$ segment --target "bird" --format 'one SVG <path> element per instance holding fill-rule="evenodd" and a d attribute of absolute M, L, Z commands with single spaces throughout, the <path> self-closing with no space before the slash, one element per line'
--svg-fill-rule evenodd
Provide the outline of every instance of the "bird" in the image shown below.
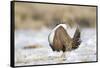
<path fill-rule="evenodd" d="M 72 38 L 68 33 L 67 28 L 69 28 L 69 26 L 65 24 L 58 24 L 50 33 L 48 37 L 49 44 L 52 50 L 53 51 L 57 51 L 58 52 L 62 51 L 64 53 L 60 56 L 64 58 L 65 58 L 66 54 L 65 56 L 65 52 L 71 51 L 77 49 L 79 46 L 81 42 L 80 35 L 81 34 L 78 26 L 77 26 L 73 36 Z"/>

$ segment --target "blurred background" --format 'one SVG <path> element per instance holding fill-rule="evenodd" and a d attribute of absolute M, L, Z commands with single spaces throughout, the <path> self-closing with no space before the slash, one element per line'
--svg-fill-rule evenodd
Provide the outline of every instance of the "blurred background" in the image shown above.
<path fill-rule="evenodd" d="M 16 2 L 15 5 L 15 29 L 39 29 L 43 27 L 52 28 L 53 28 L 57 25 L 61 23 L 65 23 L 71 25 L 69 26 L 73 26 L 75 23 L 79 24 L 80 28 L 81 27 L 93 28 L 96 27 L 96 7 L 83 6 L 63 5 L 46 4 L 40 4 L 36 3 L 32 4 L 34 3 L 28 3 Z"/>
<path fill-rule="evenodd" d="M 96 46 L 97 41 L 96 38 L 96 7 L 84 6 L 66 5 L 49 4 L 35 3 L 19 2 L 15 2 L 15 36 L 15 46 L 15 64 L 16 66 L 27 65 L 31 65 L 48 64 L 65 63 L 83 62 L 94 61 L 96 61 L 96 53 L 97 55 Z M 68 33 L 71 37 L 72 38 L 74 34 L 75 30 L 75 28 L 73 28 L 74 25 L 77 24 L 80 26 L 81 37 L 81 41 L 82 41 L 78 49 L 75 50 L 70 52 L 66 52 L 69 54 L 66 54 L 65 60 L 58 60 L 63 58 L 59 58 L 60 54 L 61 56 L 61 52 L 57 53 L 54 52 L 49 45 L 48 38 L 49 35 L 53 28 L 55 28 L 58 24 L 62 24 L 61 23 L 67 24 L 71 26 L 72 28 L 70 29 L 66 29 Z"/>

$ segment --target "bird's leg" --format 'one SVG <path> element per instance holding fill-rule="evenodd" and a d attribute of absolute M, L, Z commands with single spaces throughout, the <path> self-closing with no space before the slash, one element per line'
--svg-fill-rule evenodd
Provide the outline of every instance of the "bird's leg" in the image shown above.
<path fill-rule="evenodd" d="M 64 51 L 61 56 L 62 60 L 65 60 L 66 58 L 66 53 Z"/>
<path fill-rule="evenodd" d="M 63 53 L 58 57 L 58 61 L 61 63 L 65 61 L 66 59 L 66 53 L 65 52 L 61 52 Z"/>

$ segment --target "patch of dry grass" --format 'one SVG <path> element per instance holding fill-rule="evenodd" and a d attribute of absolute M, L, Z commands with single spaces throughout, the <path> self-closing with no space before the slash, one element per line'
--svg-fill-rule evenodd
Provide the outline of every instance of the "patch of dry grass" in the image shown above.
<path fill-rule="evenodd" d="M 29 45 L 22 48 L 26 49 L 32 49 L 39 48 L 43 47 L 43 46 L 36 44 L 38 45 Z"/>
<path fill-rule="evenodd" d="M 82 27 L 95 27 L 96 25 L 96 7 L 92 7 L 80 6 L 62 5 L 56 5 L 46 4 L 30 3 L 21 3 L 17 2 L 19 3 L 16 2 L 15 5 L 15 28 L 18 29 L 29 29 L 27 28 L 36 29 L 40 29 L 40 28 L 45 26 L 46 27 L 54 28 L 57 24 L 63 23 L 70 24 L 72 26 L 76 23 L 80 25 Z"/>

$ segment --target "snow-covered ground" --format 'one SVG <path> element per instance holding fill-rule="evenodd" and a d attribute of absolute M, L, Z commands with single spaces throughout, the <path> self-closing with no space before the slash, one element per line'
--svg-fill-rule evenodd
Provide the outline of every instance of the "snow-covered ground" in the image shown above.
<path fill-rule="evenodd" d="M 15 33 L 15 64 L 16 66 L 29 65 L 34 65 L 49 64 L 64 63 L 82 62 L 92 61 L 96 61 L 96 29 L 92 29 L 91 27 L 91 29 L 87 28 L 85 29 L 81 29 L 81 39 L 82 41 L 78 49 L 75 50 L 70 52 L 66 52 L 66 58 L 65 60 L 61 60 L 61 58 L 59 56 L 63 53 L 61 52 L 53 52 L 49 45 L 48 40 L 48 36 L 51 30 L 50 29 L 46 29 L 44 28 L 42 29 L 37 31 L 29 30 L 16 30 Z M 26 47 L 31 46 L 29 45 L 34 45 L 38 47 L 34 48 L 23 48 Z M 70 32 L 74 32 L 72 31 L 74 30 L 70 31 Z"/>

